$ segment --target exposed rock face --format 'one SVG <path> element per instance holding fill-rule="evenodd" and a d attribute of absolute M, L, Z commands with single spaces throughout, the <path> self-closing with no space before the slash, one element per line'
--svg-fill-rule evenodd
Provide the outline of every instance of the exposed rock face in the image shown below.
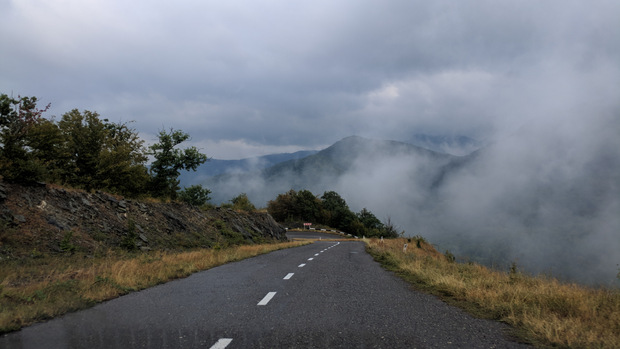
<path fill-rule="evenodd" d="M 122 245 L 128 241 L 143 249 L 169 249 L 199 247 L 224 246 L 230 243 L 250 243 L 286 240 L 285 230 L 266 213 L 247 213 L 224 209 L 205 211 L 181 203 L 154 203 L 131 200 L 101 192 L 91 193 L 45 185 L 25 187 L 0 181 L 0 257 L 4 258 L 19 255 L 35 249 L 40 252 L 61 250 L 60 241 L 70 236 L 70 243 L 81 249 L 91 251 L 101 247 Z"/>

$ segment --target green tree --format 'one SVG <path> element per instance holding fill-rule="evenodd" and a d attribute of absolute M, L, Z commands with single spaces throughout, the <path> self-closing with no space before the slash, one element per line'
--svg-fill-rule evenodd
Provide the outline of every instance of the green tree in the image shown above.
<path fill-rule="evenodd" d="M 248 211 L 249 212 L 254 211 L 257 209 L 255 207 L 249 199 L 246 193 L 243 193 L 231 199 L 231 200 L 233 207 L 231 208 L 238 210 Z"/>
<path fill-rule="evenodd" d="M 39 180 L 44 174 L 44 168 L 40 165 L 27 145 L 28 137 L 30 131 L 36 124 L 40 122 L 42 114 L 49 109 L 49 104 L 43 109 L 37 108 L 37 97 L 19 97 L 15 99 L 5 94 L 0 94 L 0 175 L 9 180 L 22 181 L 26 181 Z"/>
<path fill-rule="evenodd" d="M 321 199 L 323 208 L 326 212 L 326 223 L 331 226 L 345 231 L 349 229 L 351 225 L 357 218 L 355 214 L 350 210 L 345 200 L 337 193 L 333 191 L 329 191 L 324 193 Z"/>
<path fill-rule="evenodd" d="M 267 205 L 267 211 L 276 221 L 281 222 L 296 220 L 294 216 L 296 214 L 295 210 L 296 200 L 297 194 L 295 190 L 291 189 L 286 193 L 278 195 L 275 200 L 270 200 Z"/>
<path fill-rule="evenodd" d="M 201 186 L 203 185 L 194 185 L 185 188 L 178 193 L 178 198 L 182 201 L 191 205 L 198 206 L 204 205 L 208 201 L 210 200 L 209 194 L 212 192 L 208 189 Z"/>
<path fill-rule="evenodd" d="M 104 147 L 107 129 L 106 126 L 107 119 L 101 120 L 98 113 L 86 110 L 82 113 L 78 109 L 75 109 L 63 115 L 58 125 L 65 139 L 65 144 L 66 150 L 69 155 L 68 161 L 64 169 L 63 180 L 71 185 L 89 190 L 102 187 L 102 179 L 98 171 L 100 167 L 101 153 Z"/>
<path fill-rule="evenodd" d="M 370 211 L 365 208 L 363 208 L 357 215 L 358 218 L 363 225 L 369 230 L 379 230 L 383 228 L 383 223 Z"/>
<path fill-rule="evenodd" d="M 319 198 L 316 197 L 313 193 L 308 190 L 300 190 L 296 195 L 294 201 L 294 215 L 295 219 L 300 220 L 308 222 L 312 222 L 323 223 L 324 219 L 323 215 L 322 204 Z"/>
<path fill-rule="evenodd" d="M 82 112 L 75 109 L 63 115 L 58 127 L 64 140 L 64 152 L 58 161 L 62 163 L 61 177 L 64 182 L 70 185 L 87 189 L 103 189 L 124 195 L 135 196 L 143 194 L 150 178 L 145 164 L 147 160 L 146 150 L 137 132 L 125 123 L 113 123 L 106 119 L 101 119 L 98 113 L 86 110 Z"/>
<path fill-rule="evenodd" d="M 67 163 L 69 159 L 69 154 L 65 146 L 65 139 L 57 124 L 51 120 L 43 119 L 32 127 L 27 138 L 27 145 L 31 150 L 33 156 L 41 167 L 45 169 L 45 174 L 43 180 L 53 182 L 60 182 Z"/>
<path fill-rule="evenodd" d="M 362 222 L 361 222 L 357 219 L 351 221 L 349 225 L 345 228 L 346 232 L 355 236 L 361 237 L 364 236 L 369 236 L 368 231 Z"/>
<path fill-rule="evenodd" d="M 144 141 L 139 136 L 135 130 L 129 127 L 127 123 L 105 123 L 106 131 L 104 145 L 100 154 L 99 169 L 98 173 L 102 180 L 102 186 L 110 191 L 132 196 L 143 194 L 150 179 L 147 168 L 145 164 L 147 160 L 146 151 L 143 145 Z"/>
<path fill-rule="evenodd" d="M 150 153 L 155 159 L 151 165 L 150 170 L 152 174 L 151 185 L 151 190 L 154 196 L 167 197 L 174 199 L 179 188 L 179 182 L 178 178 L 181 170 L 196 170 L 198 166 L 202 164 L 208 160 L 207 156 L 199 152 L 196 147 L 191 147 L 184 149 L 174 148 L 189 139 L 189 134 L 176 130 L 172 129 L 168 132 L 161 130 L 159 136 L 159 142 L 149 147 Z"/>
<path fill-rule="evenodd" d="M 386 221 L 383 225 L 383 227 L 381 231 L 381 236 L 383 236 L 387 238 L 397 238 L 399 234 L 398 233 L 398 227 L 394 224 L 389 216 L 388 216 Z"/>

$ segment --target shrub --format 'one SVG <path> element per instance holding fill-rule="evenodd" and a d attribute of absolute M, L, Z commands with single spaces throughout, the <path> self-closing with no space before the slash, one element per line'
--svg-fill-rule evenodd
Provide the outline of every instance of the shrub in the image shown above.
<path fill-rule="evenodd" d="M 193 185 L 185 188 L 178 193 L 178 197 L 181 201 L 189 204 L 195 206 L 200 206 L 206 204 L 210 199 L 209 194 L 212 192 L 208 189 L 201 186 L 203 185 Z"/>
<path fill-rule="evenodd" d="M 60 250 L 71 254 L 75 252 L 76 250 L 76 246 L 71 242 L 74 233 L 73 231 L 70 231 L 66 232 L 63 238 L 60 243 Z"/>
<path fill-rule="evenodd" d="M 138 235 L 136 231 L 136 227 L 135 222 L 131 219 L 129 219 L 127 232 L 123 238 L 121 239 L 120 246 L 123 248 L 127 249 L 129 251 L 133 251 L 137 249 L 137 244 L 136 242 Z"/>
<path fill-rule="evenodd" d="M 252 204 L 247 195 L 248 194 L 242 193 L 236 197 L 231 200 L 232 204 L 232 208 L 236 210 L 240 210 L 244 211 L 251 212 L 256 210 L 256 207 Z"/>

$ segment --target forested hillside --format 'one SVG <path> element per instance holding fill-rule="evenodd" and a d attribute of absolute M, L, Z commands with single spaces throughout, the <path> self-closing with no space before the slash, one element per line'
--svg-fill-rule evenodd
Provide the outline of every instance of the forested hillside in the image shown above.
<path fill-rule="evenodd" d="M 87 190 L 97 189 L 131 197 L 146 196 L 175 199 L 180 189 L 178 178 L 182 170 L 194 170 L 208 158 L 195 147 L 178 148 L 180 144 L 188 140 L 190 135 L 180 130 L 161 130 L 157 142 L 147 148 L 135 129 L 131 128 L 130 123 L 114 123 L 92 111 L 72 109 L 57 120 L 43 116 L 49 106 L 39 108 L 37 97 L 23 97 L 13 98 L 1 93 L 0 102 L 0 174 L 6 181 L 29 184 L 39 182 L 54 183 Z M 149 155 L 153 160 L 147 168 L 147 162 Z"/>

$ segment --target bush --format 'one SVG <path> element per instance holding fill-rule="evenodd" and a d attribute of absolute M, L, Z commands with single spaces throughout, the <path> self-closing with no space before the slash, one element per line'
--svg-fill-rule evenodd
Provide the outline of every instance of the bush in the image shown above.
<path fill-rule="evenodd" d="M 236 210 L 240 210 L 244 211 L 251 212 L 256 210 L 256 208 L 251 202 L 245 193 L 242 193 L 236 197 L 231 200 L 232 206 L 232 208 Z"/>
<path fill-rule="evenodd" d="M 73 231 L 68 231 L 64 236 L 60 243 L 60 250 L 71 254 L 75 252 L 76 250 L 76 246 L 72 243 Z"/>
<path fill-rule="evenodd" d="M 204 188 L 200 185 L 193 185 L 188 188 L 185 188 L 178 193 L 178 197 L 181 201 L 189 204 L 195 206 L 201 206 L 207 203 L 211 199 L 208 195 L 212 192 L 208 189 Z"/>
<path fill-rule="evenodd" d="M 448 262 L 453 263 L 456 261 L 456 257 L 448 250 L 446 250 L 444 254 Z"/>
<path fill-rule="evenodd" d="M 137 241 L 138 235 L 136 231 L 136 225 L 135 223 L 131 218 L 128 222 L 128 227 L 126 235 L 121 239 L 120 245 L 121 247 L 127 249 L 125 250 L 132 251 L 137 250 L 138 246 L 137 245 Z"/>

